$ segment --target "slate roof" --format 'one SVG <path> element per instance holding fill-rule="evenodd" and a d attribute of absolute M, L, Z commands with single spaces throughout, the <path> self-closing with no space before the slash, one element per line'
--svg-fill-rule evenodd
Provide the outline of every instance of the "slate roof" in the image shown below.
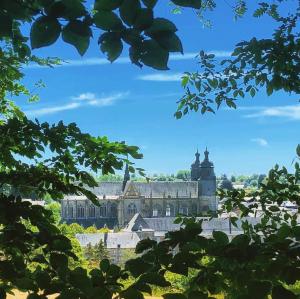
<path fill-rule="evenodd" d="M 174 223 L 176 217 L 159 217 L 157 218 L 143 218 L 148 225 L 148 227 L 156 232 L 164 232 L 178 230 L 180 227 L 180 225 Z M 215 230 L 216 231 L 220 231 L 229 232 L 229 219 L 219 218 L 214 218 L 210 220 L 206 217 L 202 217 L 203 221 L 204 220 L 202 225 L 203 233 L 210 233 Z M 231 225 L 231 232 L 237 231 L 241 231 L 242 223 L 240 219 L 236 221 L 237 227 Z M 252 224 L 256 224 L 260 222 L 260 218 L 249 217 L 245 217 L 244 220 L 246 220 Z"/>
<path fill-rule="evenodd" d="M 142 216 L 138 213 L 136 213 L 129 222 L 125 229 L 122 231 L 137 231 L 141 229 L 139 228 L 145 229 L 149 229 L 149 226 Z"/>
<path fill-rule="evenodd" d="M 141 196 L 148 198 L 152 197 L 153 198 L 157 198 L 170 197 L 174 198 L 178 197 L 197 198 L 198 196 L 198 182 L 188 182 L 148 182 L 150 183 L 142 182 L 129 182 L 126 184 L 132 183 L 136 189 L 137 189 Z"/>
<path fill-rule="evenodd" d="M 176 198 L 176 197 L 183 198 L 198 198 L 198 183 L 193 181 L 183 182 L 140 182 L 128 181 L 125 190 L 125 195 L 129 185 L 133 186 L 133 189 L 137 191 L 140 196 L 147 198 L 169 198 L 167 197 Z M 108 199 L 116 199 L 123 195 L 122 186 L 123 182 L 101 182 L 97 187 L 93 188 L 89 188 L 99 199 L 103 199 L 104 195 Z M 86 196 L 74 196 L 70 195 L 64 198 L 67 199 L 84 199 Z"/>
<path fill-rule="evenodd" d="M 133 232 L 126 232 L 110 233 L 111 232 L 107 233 L 107 248 L 110 249 L 117 249 L 119 244 L 121 248 L 135 248 L 140 239 L 137 233 Z M 104 233 L 92 233 L 90 234 L 76 234 L 75 236 L 79 242 L 82 247 L 86 247 L 89 243 L 93 246 L 97 244 L 102 240 L 103 244 L 104 242 Z"/>
<path fill-rule="evenodd" d="M 119 196 L 123 194 L 122 187 L 123 182 L 101 182 L 98 187 L 91 189 L 97 196 L 101 196 L 106 195 L 106 196 L 115 195 L 119 195 Z"/>

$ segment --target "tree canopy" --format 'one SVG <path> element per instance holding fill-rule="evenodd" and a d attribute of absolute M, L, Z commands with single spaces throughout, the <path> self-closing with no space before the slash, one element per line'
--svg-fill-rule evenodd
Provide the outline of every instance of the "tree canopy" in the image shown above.
<path fill-rule="evenodd" d="M 204 298 L 221 291 L 229 298 L 253 298 L 253 289 L 257 298 L 299 298 L 286 287 L 299 279 L 299 227 L 296 216 L 278 208 L 285 198 L 299 205 L 299 164 L 295 162 L 295 173 L 291 174 L 284 168 L 275 167 L 261 184 L 259 189 L 253 193 L 251 202 L 246 202 L 244 190 L 220 191 L 220 197 L 226 199 L 224 207 L 228 213 L 234 208 L 241 209 L 244 233 L 230 241 L 224 233 L 214 232 L 212 239 L 206 239 L 198 235 L 202 232 L 201 223 L 196 219 L 177 219 L 184 226 L 178 231 L 169 233 L 166 240 L 160 243 L 149 240 L 142 241 L 136 249 L 137 253 L 144 253 L 142 257 L 129 261 L 124 269 L 112 264 L 107 259 L 101 260 L 99 268 L 89 271 L 73 262 L 78 259 L 72 247 L 72 243 L 52 222 L 51 211 L 21 200 L 33 192 L 39 196 L 61 197 L 66 194 L 83 194 L 97 205 L 96 196 L 89 190 L 97 184 L 90 172 L 113 173 L 127 163 L 131 172 L 135 171 L 127 156 L 137 159 L 142 157 L 137 147 L 128 145 L 124 142 L 111 142 L 105 137 L 95 137 L 81 132 L 76 124 L 50 124 L 28 119 L 15 104 L 14 98 L 24 93 L 31 100 L 37 98 L 22 83 L 22 66 L 32 62 L 50 66 L 59 62 L 56 58 L 42 59 L 34 55 L 34 49 L 52 45 L 61 36 L 64 42 L 72 44 L 82 56 L 88 49 L 92 36 L 96 35 L 100 49 L 111 62 L 119 58 L 124 48 L 128 48 L 130 61 L 138 66 L 148 66 L 161 70 L 168 69 L 169 52 L 183 52 L 181 41 L 176 34 L 176 25 L 167 19 L 154 15 L 157 0 L 96 0 L 92 8 L 79 0 L 2 0 L 0 6 L 0 185 L 0 299 L 15 288 L 28 292 L 28 299 L 46 298 L 49 294 L 59 293 L 58 298 L 111 298 L 117 293 L 119 298 L 140 299 L 144 293 L 151 293 L 151 285 L 170 286 L 164 275 L 168 271 L 187 276 L 191 269 L 196 271 L 185 294 L 164 294 L 165 299 Z M 254 96 L 259 89 L 265 89 L 268 95 L 279 90 L 299 94 L 299 52 L 300 46 L 297 22 L 299 18 L 299 5 L 282 17 L 279 7 L 288 1 L 277 0 L 260 2 L 253 17 L 269 16 L 278 23 L 278 27 L 269 39 L 243 41 L 236 46 L 231 59 L 224 61 L 219 65 L 212 54 L 199 53 L 201 71 L 184 74 L 182 84 L 187 92 L 180 101 L 175 117 L 179 118 L 191 111 L 213 111 L 214 103 L 218 108 L 223 102 L 234 108 L 236 99 L 244 97 L 246 93 Z M 176 10 L 185 7 L 195 9 L 200 16 L 207 10 L 215 10 L 217 1 L 185 0 L 170 0 Z M 264 213 L 261 224 L 251 226 L 245 217 L 256 213 L 259 203 Z M 247 1 L 236 0 L 232 8 L 237 17 L 242 17 L 247 8 Z M 136 279 L 132 285 L 123 287 L 119 280 L 126 278 L 130 274 Z M 173 248 L 179 248 L 179 253 L 172 254 Z M 300 158 L 300 145 L 296 152 Z M 232 217 L 232 225 L 238 220 Z"/>

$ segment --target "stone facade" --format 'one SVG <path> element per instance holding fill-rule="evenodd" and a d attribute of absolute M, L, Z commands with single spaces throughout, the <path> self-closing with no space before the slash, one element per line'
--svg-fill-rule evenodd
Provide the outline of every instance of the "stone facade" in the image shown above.
<path fill-rule="evenodd" d="M 216 178 L 213 164 L 208 157 L 209 153 L 206 149 L 204 161 L 200 163 L 200 155 L 197 150 L 196 156 L 196 160 L 191 167 L 191 181 L 169 182 L 135 182 L 130 180 L 129 170 L 127 166 L 126 168 L 123 182 L 104 182 L 92 190 L 97 195 L 99 202 L 99 207 L 93 204 L 83 196 L 66 196 L 62 201 L 62 221 L 69 223 L 76 222 L 84 226 L 96 225 L 97 227 L 101 227 L 105 226 L 112 227 L 116 226 L 123 227 L 128 224 L 132 217 L 137 213 L 146 218 L 150 218 L 173 217 L 179 214 L 186 215 L 196 215 L 202 212 L 212 211 L 216 211 L 217 207 L 216 192 Z"/>

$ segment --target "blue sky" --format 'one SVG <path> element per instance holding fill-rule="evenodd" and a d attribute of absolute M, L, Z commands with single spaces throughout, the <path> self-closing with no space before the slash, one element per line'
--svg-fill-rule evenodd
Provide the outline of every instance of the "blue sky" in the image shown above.
<path fill-rule="evenodd" d="M 145 159 L 136 162 L 138 167 L 143 167 L 149 173 L 173 173 L 180 169 L 188 169 L 194 158 L 197 147 L 202 153 L 207 145 L 217 174 L 241 174 L 264 173 L 277 163 L 290 167 L 295 155 L 295 149 L 299 140 L 300 118 L 300 107 L 297 95 L 289 95 L 281 92 L 268 97 L 262 91 L 253 99 L 248 98 L 238 103 L 239 108 L 235 111 L 222 108 L 214 115 L 191 114 L 181 120 L 176 120 L 173 116 L 176 106 L 176 102 L 184 93 L 180 85 L 180 74 L 186 71 L 197 71 L 197 62 L 194 58 L 195 54 L 202 49 L 214 52 L 220 59 L 229 55 L 235 44 L 243 39 L 269 37 L 274 26 L 269 18 L 263 18 L 258 21 L 247 16 L 235 22 L 226 1 L 221 1 L 218 10 L 206 16 L 212 21 L 212 29 L 204 28 L 194 12 L 186 10 L 176 16 L 171 14 L 171 6 L 165 4 L 156 6 L 155 15 L 172 19 L 177 26 L 179 35 L 183 43 L 185 55 L 176 54 L 170 57 L 169 71 L 156 71 L 146 67 L 140 69 L 128 62 L 126 48 L 120 60 L 112 64 L 107 62 L 97 46 L 98 32 L 94 36 L 90 48 L 82 59 L 74 48 L 60 41 L 51 47 L 34 51 L 35 54 L 43 56 L 57 56 L 68 61 L 67 65 L 53 69 L 32 67 L 25 69 L 25 82 L 29 87 L 41 79 L 47 86 L 39 91 L 41 102 L 30 104 L 20 100 L 20 104 L 30 118 L 38 117 L 41 121 L 56 122 L 62 119 L 65 123 L 76 122 L 82 130 L 94 135 L 106 135 L 112 140 L 125 140 L 128 144 L 139 145 Z"/>

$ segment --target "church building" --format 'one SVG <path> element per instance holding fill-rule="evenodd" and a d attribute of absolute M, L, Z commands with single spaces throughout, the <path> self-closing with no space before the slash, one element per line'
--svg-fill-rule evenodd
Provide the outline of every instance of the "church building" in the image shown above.
<path fill-rule="evenodd" d="M 123 227 L 127 225 L 133 216 L 138 213 L 145 218 L 152 218 L 173 217 L 177 215 L 198 215 L 204 212 L 210 211 L 214 212 L 217 210 L 216 187 L 216 177 L 214 171 L 214 165 L 209 159 L 209 153 L 207 148 L 204 153 L 204 158 L 202 162 L 200 160 L 200 155 L 197 150 L 195 155 L 196 159 L 191 166 L 191 181 L 171 181 L 163 182 L 157 181 L 141 182 L 131 181 L 127 164 L 123 182 L 102 182 L 91 191 L 98 196 L 99 206 L 94 205 L 84 196 L 75 196 L 71 195 L 67 196 L 62 200 L 61 209 L 62 221 L 68 223 L 76 222 L 86 227 L 93 225 L 100 227 L 107 226 L 111 228 L 115 226 Z"/>

